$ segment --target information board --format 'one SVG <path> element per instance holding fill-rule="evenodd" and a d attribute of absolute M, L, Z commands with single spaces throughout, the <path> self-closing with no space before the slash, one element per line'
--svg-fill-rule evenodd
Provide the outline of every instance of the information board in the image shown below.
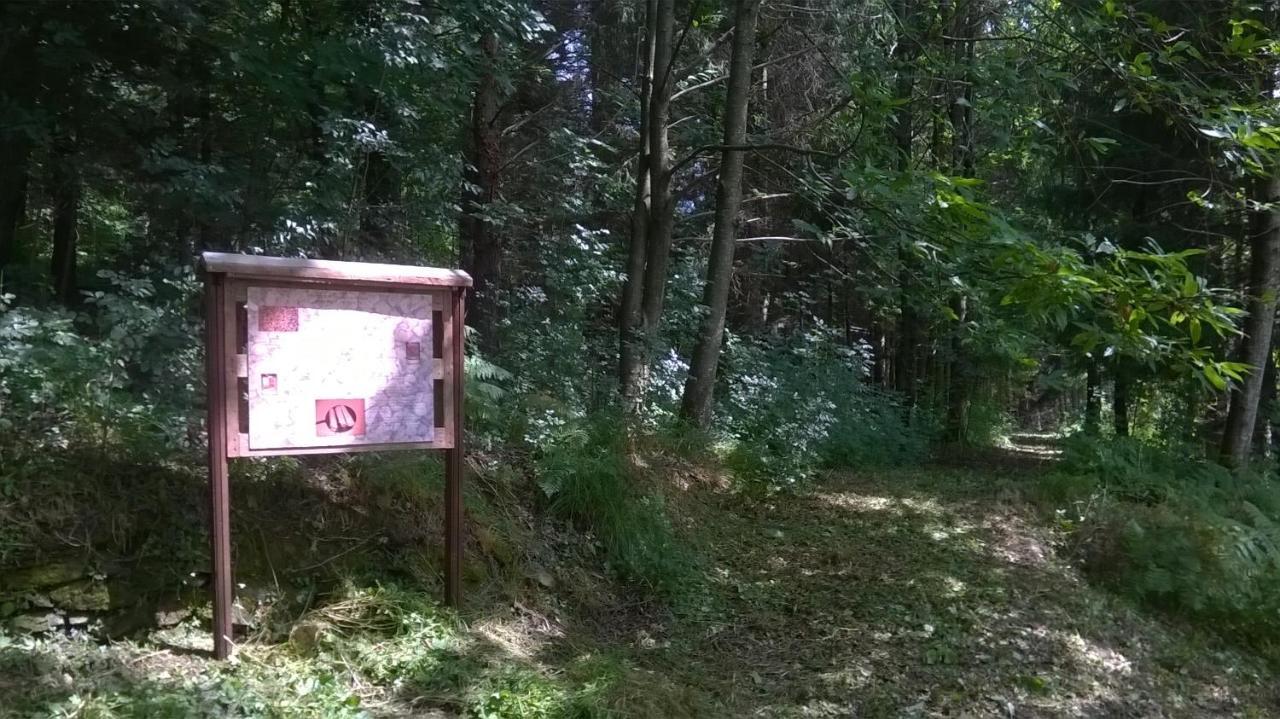
<path fill-rule="evenodd" d="M 466 273 L 455 269 L 205 252 L 202 256 L 205 283 L 208 462 L 214 657 L 228 658 L 235 643 L 229 464 L 231 458 L 402 450 L 433 450 L 444 454 L 444 585 L 446 602 L 455 607 L 461 602 L 463 546 L 464 334 L 465 296 L 473 281 Z"/>
<path fill-rule="evenodd" d="M 432 299 L 431 295 L 366 291 L 248 287 L 246 301 L 249 447 L 253 450 L 417 442 L 431 442 L 434 436 L 432 381 Z"/>

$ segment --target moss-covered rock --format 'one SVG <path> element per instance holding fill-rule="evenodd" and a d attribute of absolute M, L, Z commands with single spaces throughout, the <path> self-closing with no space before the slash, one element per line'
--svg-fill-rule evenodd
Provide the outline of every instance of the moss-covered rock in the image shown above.
<path fill-rule="evenodd" d="M 8 629 L 17 634 L 35 634 L 61 628 L 64 623 L 64 616 L 56 612 L 43 611 L 18 614 L 8 620 Z"/>
<path fill-rule="evenodd" d="M 0 574 L 0 594 L 18 593 L 63 585 L 84 578 L 88 573 L 87 568 L 83 562 L 72 560 L 63 560 L 33 565 Z"/>
<path fill-rule="evenodd" d="M 49 592 L 49 597 L 58 608 L 80 612 L 91 611 L 107 611 L 111 605 L 111 597 L 106 585 L 100 582 L 89 579 L 74 582 L 55 588 Z"/>

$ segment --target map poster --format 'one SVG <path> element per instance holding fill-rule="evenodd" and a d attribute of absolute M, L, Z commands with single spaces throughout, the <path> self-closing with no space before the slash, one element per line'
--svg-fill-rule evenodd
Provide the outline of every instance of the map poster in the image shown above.
<path fill-rule="evenodd" d="M 366 291 L 252 287 L 246 289 L 249 446 L 253 450 L 427 442 L 434 439 L 431 295 Z"/>

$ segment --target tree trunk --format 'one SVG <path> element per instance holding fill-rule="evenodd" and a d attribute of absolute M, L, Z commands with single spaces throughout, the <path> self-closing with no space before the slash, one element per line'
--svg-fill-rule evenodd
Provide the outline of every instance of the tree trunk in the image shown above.
<path fill-rule="evenodd" d="M 950 36 L 964 39 L 950 41 L 956 44 L 953 50 L 954 66 L 958 68 L 959 79 L 951 81 L 949 117 L 952 131 L 951 171 L 965 177 L 973 177 L 975 169 L 972 144 L 973 140 L 973 83 L 974 41 L 966 38 L 976 37 L 978 31 L 974 0 L 956 0 L 953 17 L 949 18 Z M 968 311 L 967 299 L 961 289 L 953 294 L 951 305 L 956 324 L 949 341 L 950 346 L 947 393 L 947 434 L 952 441 L 963 442 L 967 439 L 967 424 L 969 404 L 968 386 L 970 373 L 963 343 Z"/>
<path fill-rule="evenodd" d="M 9 136 L 4 138 L 4 155 L 10 160 L 0 164 L 0 270 L 14 260 L 17 255 L 17 232 L 25 213 L 28 179 L 28 160 L 30 152 L 30 145 L 26 138 L 18 133 L 5 133 Z"/>
<path fill-rule="evenodd" d="M 1275 360 L 1276 342 L 1277 335 L 1273 326 L 1270 347 L 1267 354 L 1262 388 L 1255 420 L 1254 435 L 1252 442 L 1252 455 L 1260 457 L 1271 457 L 1271 418 L 1277 394 L 1277 368 Z"/>
<path fill-rule="evenodd" d="M 1089 357 L 1086 373 L 1085 409 L 1084 418 L 1084 433 L 1090 436 L 1099 436 L 1101 429 L 1102 391 L 1101 371 L 1097 361 Z"/>
<path fill-rule="evenodd" d="M 963 337 L 965 324 L 967 320 L 967 298 L 962 293 L 956 293 L 952 301 L 952 311 L 955 315 L 957 325 L 950 338 L 950 360 L 948 370 L 946 432 L 948 439 L 954 442 L 965 442 L 967 438 L 969 394 L 968 390 L 969 374 L 968 368 L 963 356 Z"/>
<path fill-rule="evenodd" d="M 77 267 L 78 212 L 81 192 L 80 179 L 75 163 L 73 146 L 69 139 L 61 139 L 55 143 L 52 161 L 53 247 L 50 273 L 54 296 L 67 306 L 75 304 L 78 298 L 78 291 L 76 279 Z"/>
<path fill-rule="evenodd" d="M 658 334 L 665 297 L 667 265 L 671 247 L 674 218 L 674 205 L 671 189 L 668 124 L 671 95 L 674 79 L 672 71 L 674 28 L 674 0 L 658 0 L 650 5 L 656 15 L 650 25 L 654 32 L 651 90 L 646 109 L 646 134 L 649 145 L 648 167 L 650 194 L 649 212 L 645 224 L 645 261 L 638 333 L 631 340 L 638 351 L 624 377 L 623 393 L 630 408 L 634 409 L 643 398 L 654 344 Z"/>
<path fill-rule="evenodd" d="M 1113 428 L 1115 437 L 1128 437 L 1130 429 L 1129 412 L 1130 378 L 1118 361 L 1115 366 L 1112 401 L 1113 411 Z"/>
<path fill-rule="evenodd" d="M 905 174 L 911 167 L 914 117 L 911 103 L 915 82 L 915 71 L 913 65 L 918 49 L 914 16 L 916 12 L 915 0 L 895 0 L 893 7 L 898 25 L 898 40 L 893 52 L 896 69 L 895 97 L 901 102 L 894 113 L 893 138 L 897 151 L 897 169 Z M 899 272 L 900 313 L 897 326 L 893 373 L 895 388 L 905 395 L 908 406 L 914 407 L 917 397 L 916 360 L 920 342 L 918 314 L 908 299 L 914 292 L 913 274 L 917 264 L 908 247 L 899 249 L 899 257 L 902 267 Z"/>
<path fill-rule="evenodd" d="M 1233 390 L 1221 448 L 1221 461 L 1229 467 L 1242 467 L 1247 463 L 1265 377 L 1265 365 L 1271 345 L 1271 337 L 1276 311 L 1277 273 L 1280 268 L 1280 210 L 1273 209 L 1256 217 L 1256 229 L 1251 238 L 1249 314 L 1246 322 L 1238 360 L 1253 368 Z M 1280 201 L 1280 172 L 1269 185 L 1263 204 Z"/>
<path fill-rule="evenodd" d="M 731 284 L 737 232 L 737 219 L 741 204 L 745 154 L 739 150 L 723 150 L 718 178 L 714 225 L 703 302 L 707 311 L 691 360 L 690 369 L 682 400 L 682 416 L 704 429 L 710 424 L 717 370 L 724 333 L 727 307 Z M 750 91 L 756 28 L 760 0 L 738 0 L 736 4 L 734 33 L 724 119 L 724 145 L 741 146 L 746 143 Z"/>
<path fill-rule="evenodd" d="M 496 347 L 495 326 L 495 293 L 500 280 L 501 238 L 485 215 L 496 198 L 500 168 L 500 131 L 497 122 L 499 111 L 498 83 L 495 74 L 498 50 L 497 38 L 493 32 L 486 32 L 480 39 L 483 68 L 475 89 L 467 141 L 459 241 L 462 265 L 473 277 L 472 301 L 468 305 L 468 317 L 479 333 L 481 348 L 491 351 Z"/>
<path fill-rule="evenodd" d="M 381 148 L 373 148 L 365 153 L 361 184 L 362 201 L 360 209 L 359 224 L 360 247 L 366 251 L 371 250 L 384 253 L 394 249 L 400 217 L 400 205 L 402 194 L 402 177 L 399 169 Z M 365 115 L 380 128 L 387 128 L 393 121 L 384 103 L 375 95 L 370 95 L 365 102 Z"/>
<path fill-rule="evenodd" d="M 638 411 L 638 391 L 642 380 L 640 370 L 643 354 L 641 345 L 640 322 L 644 285 L 645 264 L 647 253 L 647 227 L 650 210 L 651 190 L 649 169 L 650 151 L 648 128 L 649 105 L 652 94 L 657 24 L 656 0 L 648 0 L 640 77 L 640 145 L 636 166 L 636 175 L 626 273 L 619 315 L 619 381 L 629 412 Z"/>

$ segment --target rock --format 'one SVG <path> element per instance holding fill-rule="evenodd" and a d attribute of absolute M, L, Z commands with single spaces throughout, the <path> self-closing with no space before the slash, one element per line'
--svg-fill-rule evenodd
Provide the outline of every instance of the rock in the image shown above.
<path fill-rule="evenodd" d="M 0 593 L 16 593 L 66 584 L 85 577 L 88 570 L 83 562 L 71 561 L 59 561 L 35 565 L 0 574 Z"/>
<path fill-rule="evenodd" d="M 179 607 L 170 609 L 160 609 L 156 611 L 154 617 L 156 626 L 162 628 L 166 628 L 178 625 L 192 614 L 188 608 Z"/>
<path fill-rule="evenodd" d="M 66 621 L 69 626 L 75 627 L 88 625 L 90 621 L 90 617 L 83 615 L 68 615 Z"/>
<path fill-rule="evenodd" d="M 290 645 L 300 656 L 309 657 L 315 655 L 322 640 L 325 632 L 325 627 L 320 623 L 312 621 L 300 621 L 290 629 L 288 641 Z"/>
<path fill-rule="evenodd" d="M 60 608 L 82 612 L 87 611 L 105 611 L 111 607 L 111 597 L 106 585 L 92 580 L 80 580 L 60 587 L 49 592 L 49 596 L 56 606 Z"/>
<path fill-rule="evenodd" d="M 119 611 L 115 611 L 103 617 L 102 633 L 108 638 L 113 639 L 123 638 L 150 628 L 154 617 L 149 608 L 142 606 L 135 606 Z"/>
<path fill-rule="evenodd" d="M 245 606 L 246 602 L 237 596 L 233 603 L 231 608 L 232 620 L 232 625 L 252 629 L 258 626 L 258 619 L 250 608 Z"/>
<path fill-rule="evenodd" d="M 22 598 L 28 607 L 40 609 L 51 609 L 55 606 L 53 600 L 46 594 L 32 592 L 24 595 Z"/>
<path fill-rule="evenodd" d="M 11 631 L 21 634 L 35 634 L 61 628 L 64 623 L 64 617 L 58 612 L 36 612 L 19 614 L 9 620 L 9 627 Z"/>

